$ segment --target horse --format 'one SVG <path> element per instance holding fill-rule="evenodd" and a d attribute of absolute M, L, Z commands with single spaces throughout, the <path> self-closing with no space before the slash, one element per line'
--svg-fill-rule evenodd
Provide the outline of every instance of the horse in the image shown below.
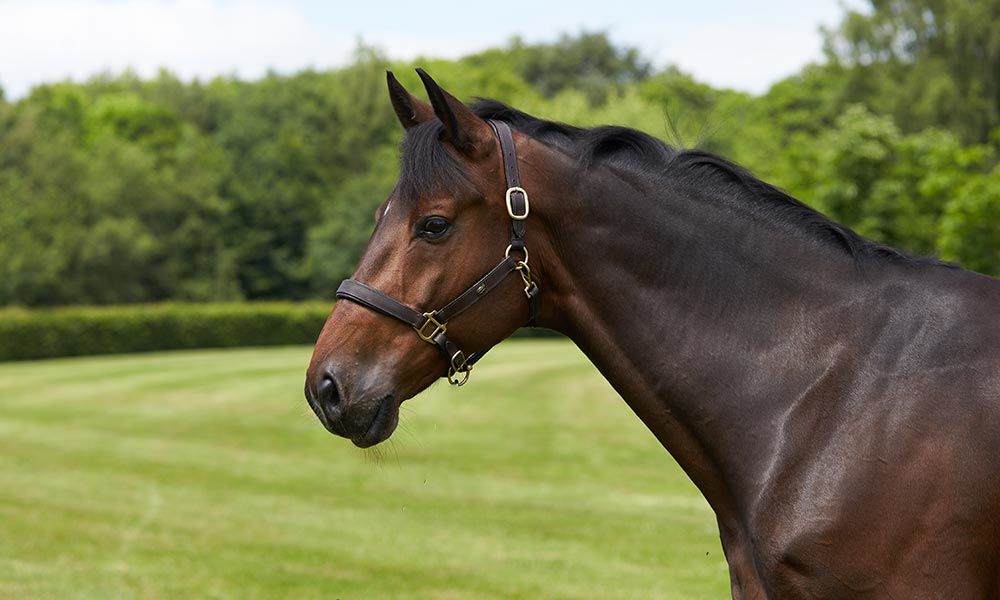
<path fill-rule="evenodd" d="M 479 356 L 527 323 L 554 330 L 573 340 L 693 481 L 716 514 L 734 598 L 1000 598 L 1000 303 L 1000 281 L 934 259 L 915 257 L 866 239 L 724 159 L 698 150 L 680 150 L 637 130 L 613 126 L 579 128 L 534 117 L 494 100 L 465 105 L 418 68 L 430 102 L 421 101 L 387 73 L 390 102 L 404 130 L 397 187 L 378 209 L 372 237 L 319 335 L 306 376 L 306 399 L 325 428 L 363 448 L 386 440 L 397 426 L 399 406 L 441 377 L 463 384 Z"/>

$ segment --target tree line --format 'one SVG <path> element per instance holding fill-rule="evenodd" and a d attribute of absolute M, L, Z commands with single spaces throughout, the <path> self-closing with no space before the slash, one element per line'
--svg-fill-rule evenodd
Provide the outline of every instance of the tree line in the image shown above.
<path fill-rule="evenodd" d="M 869 11 L 847 13 L 839 26 L 824 32 L 827 58 L 755 95 L 708 86 L 674 67 L 656 68 L 635 48 L 616 46 L 602 33 L 581 33 L 544 44 L 511 43 L 456 60 L 388 61 L 375 49 L 360 47 L 351 64 L 341 69 L 269 75 L 252 82 L 226 77 L 188 83 L 165 71 L 145 81 L 131 73 L 37 86 L 22 100 L 0 100 L 0 305 L 102 304 L 151 301 L 331 298 L 338 282 L 349 275 L 371 231 L 373 211 L 394 185 L 401 132 L 385 95 L 384 70 L 391 67 L 410 90 L 422 89 L 411 68 L 420 64 L 461 98 L 492 97 L 542 117 L 581 125 L 620 124 L 636 127 L 680 145 L 698 146 L 728 157 L 867 236 L 919 254 L 933 254 L 986 273 L 1000 272 L 1000 3 L 965 0 L 873 0 Z"/>

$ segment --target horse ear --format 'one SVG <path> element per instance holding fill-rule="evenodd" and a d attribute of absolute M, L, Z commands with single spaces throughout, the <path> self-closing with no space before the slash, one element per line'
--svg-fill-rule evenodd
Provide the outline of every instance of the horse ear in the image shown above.
<path fill-rule="evenodd" d="M 423 69 L 417 68 L 416 71 L 423 81 L 432 105 L 434 113 L 444 125 L 447 136 L 447 141 L 451 142 L 459 151 L 471 157 L 478 157 L 492 147 L 492 133 L 489 125 L 462 102 L 440 87 Z"/>
<path fill-rule="evenodd" d="M 412 95 L 400 84 L 391 71 L 387 71 L 386 75 L 389 94 L 393 108 L 402 126 L 407 130 L 420 123 L 430 120 L 435 117 L 432 107 L 428 104 Z"/>

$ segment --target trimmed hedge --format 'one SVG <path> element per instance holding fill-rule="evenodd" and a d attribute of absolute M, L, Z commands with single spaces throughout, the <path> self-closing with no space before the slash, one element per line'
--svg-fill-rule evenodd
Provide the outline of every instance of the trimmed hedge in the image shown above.
<path fill-rule="evenodd" d="M 0 309 L 0 361 L 197 348 L 313 344 L 333 306 L 328 302 L 255 302 L 197 304 L 175 303 L 44 309 Z M 520 329 L 515 337 L 549 337 L 559 335 L 544 329 Z"/>
<path fill-rule="evenodd" d="M 0 360 L 14 360 L 190 348 L 309 344 L 314 343 L 333 304 L 326 302 L 291 303 L 287 302 L 248 303 L 123 305 L 102 307 L 74 307 L 36 310 L 0 309 Z"/>

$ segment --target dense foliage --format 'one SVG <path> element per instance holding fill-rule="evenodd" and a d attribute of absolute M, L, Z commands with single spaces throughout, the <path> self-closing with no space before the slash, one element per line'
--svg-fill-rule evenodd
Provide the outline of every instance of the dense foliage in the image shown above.
<path fill-rule="evenodd" d="M 28 310 L 11 308 L 0 310 L 0 361 L 86 355 L 196 348 L 307 344 L 314 342 L 330 310 L 328 302 L 268 302 L 264 303 L 223 303 L 201 304 L 173 303 L 100 307 L 74 307 Z"/>
<path fill-rule="evenodd" d="M 23 99 L 0 102 L 0 304 L 32 306 L 137 302 L 330 298 L 338 280 L 349 274 L 371 230 L 373 210 L 393 186 L 400 131 L 385 96 L 384 67 L 392 67 L 410 89 L 421 89 L 410 64 L 390 63 L 373 50 L 360 48 L 352 65 L 338 70 L 267 76 L 253 83 L 229 78 L 187 83 L 166 72 L 148 81 L 128 74 L 40 86 Z M 635 49 L 614 47 L 603 34 L 584 34 L 534 46 L 515 39 L 507 46 L 452 61 L 416 60 L 459 97 L 493 97 L 543 117 L 585 125 L 612 123 L 633 126 L 682 145 L 698 145 L 727 156 L 870 237 L 919 253 L 935 254 L 987 273 L 1000 274 L 1000 16 L 997 3 L 966 0 L 872 0 L 871 11 L 849 13 L 839 28 L 826 32 L 829 59 L 778 83 L 761 96 L 713 88 L 672 67 L 656 70 Z"/>
<path fill-rule="evenodd" d="M 192 303 L 177 302 L 104 306 L 79 306 L 29 309 L 10 307 L 0 309 L 0 361 L 19 360 L 102 354 L 131 353 L 181 349 L 310 344 L 314 343 L 331 309 L 330 301 L 289 302 L 285 301 Z M 514 333 L 517 338 L 555 338 L 559 335 L 545 329 L 525 328 Z"/>

